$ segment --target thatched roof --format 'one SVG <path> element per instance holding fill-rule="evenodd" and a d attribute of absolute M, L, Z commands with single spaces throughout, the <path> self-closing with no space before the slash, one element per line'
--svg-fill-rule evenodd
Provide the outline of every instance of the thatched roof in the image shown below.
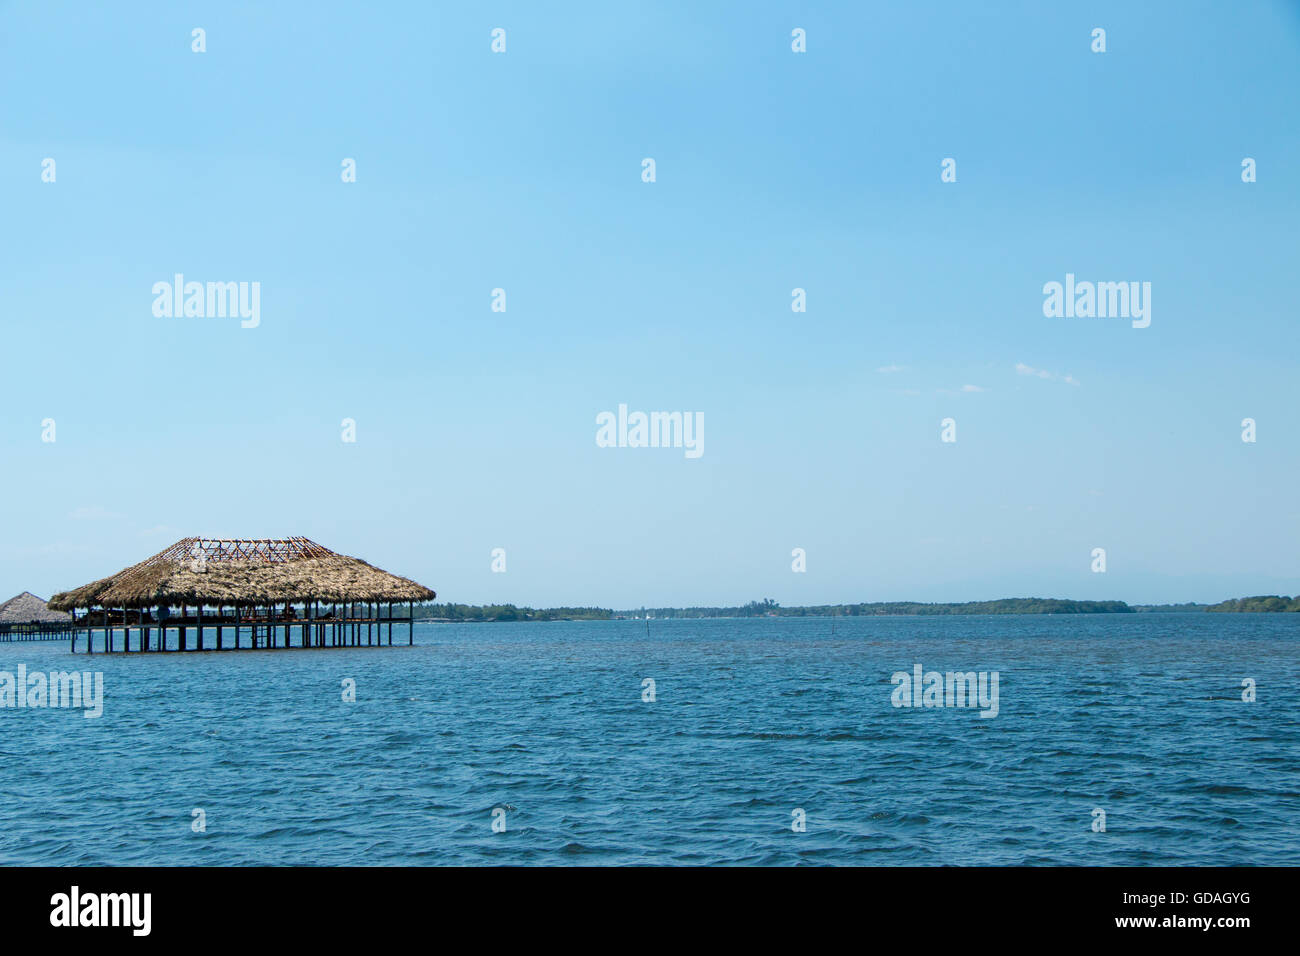
<path fill-rule="evenodd" d="M 44 600 L 29 592 L 24 592 L 0 604 L 0 623 L 25 623 L 69 621 L 69 614 L 50 610 Z"/>
<path fill-rule="evenodd" d="M 419 602 L 433 600 L 436 592 L 410 580 L 381 570 L 359 559 L 340 555 L 303 537 L 281 539 L 220 539 L 186 538 L 151 557 L 116 574 L 53 596 L 48 605 L 59 610 L 89 607 L 147 607 L 164 604 L 246 604 L 319 600 L 332 601 Z"/>

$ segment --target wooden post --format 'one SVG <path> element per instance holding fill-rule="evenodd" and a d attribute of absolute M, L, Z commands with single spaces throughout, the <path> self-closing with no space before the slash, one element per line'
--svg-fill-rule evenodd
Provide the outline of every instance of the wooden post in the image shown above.
<path fill-rule="evenodd" d="M 202 614 L 202 602 L 196 608 L 196 649 L 200 651 L 204 651 L 203 625 Z"/>
<path fill-rule="evenodd" d="M 393 606 L 392 601 L 388 602 L 387 615 L 388 619 L 387 628 L 388 646 L 392 646 L 392 628 Z"/>
<path fill-rule="evenodd" d="M 413 646 L 413 601 L 408 603 L 408 645 Z"/>
<path fill-rule="evenodd" d="M 223 633 L 224 611 L 224 604 L 219 603 L 217 607 L 216 646 L 218 651 L 223 650 Z"/>

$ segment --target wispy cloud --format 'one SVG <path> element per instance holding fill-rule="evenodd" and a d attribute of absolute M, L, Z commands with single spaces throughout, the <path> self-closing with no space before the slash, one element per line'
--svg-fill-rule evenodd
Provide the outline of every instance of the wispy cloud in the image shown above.
<path fill-rule="evenodd" d="M 177 530 L 165 525 L 158 525 L 144 529 L 138 532 L 138 537 L 156 537 L 165 535 L 170 536 L 177 534 Z"/>
<path fill-rule="evenodd" d="M 68 513 L 68 519 L 80 521 L 85 520 L 107 520 L 120 518 L 121 515 L 98 506 L 81 506 Z"/>
<path fill-rule="evenodd" d="M 876 368 L 877 373 L 890 374 L 906 371 L 906 367 L 894 365 L 890 365 L 886 366 Z"/>
<path fill-rule="evenodd" d="M 1046 380 L 1053 380 L 1076 386 L 1082 384 L 1070 374 L 1063 375 L 1043 369 L 1035 368 L 1024 363 L 1016 363 L 1015 370 L 1019 374 Z"/>

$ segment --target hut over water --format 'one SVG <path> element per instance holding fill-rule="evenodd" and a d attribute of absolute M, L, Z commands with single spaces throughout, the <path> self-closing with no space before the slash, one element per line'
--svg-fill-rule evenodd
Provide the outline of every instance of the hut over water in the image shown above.
<path fill-rule="evenodd" d="M 0 642 L 53 639 L 67 634 L 71 627 L 71 617 L 65 613 L 49 610 L 45 601 L 30 592 L 24 592 L 0 604 Z"/>
<path fill-rule="evenodd" d="M 67 613 L 49 610 L 45 601 L 30 592 L 24 592 L 0 604 L 0 623 L 18 624 L 41 623 L 66 623 L 71 619 Z"/>
<path fill-rule="evenodd" d="M 75 653 L 79 632 L 86 631 L 87 650 L 93 653 L 95 632 L 103 633 L 105 650 L 113 651 L 114 631 L 121 630 L 124 650 L 130 650 L 132 632 L 137 634 L 137 650 L 204 650 L 206 637 L 214 636 L 216 650 L 226 649 L 226 631 L 232 631 L 235 650 L 246 633 L 251 647 L 376 646 L 387 624 L 387 643 L 391 646 L 393 621 L 408 624 L 408 643 L 413 643 L 413 606 L 437 598 L 433 589 L 374 567 L 364 561 L 336 553 L 302 536 L 282 539 L 215 539 L 190 537 L 111 576 L 53 596 L 49 608 L 73 613 L 72 649 Z M 404 603 L 406 614 L 396 618 L 393 607 Z M 176 634 L 176 647 L 168 646 L 169 633 Z"/>

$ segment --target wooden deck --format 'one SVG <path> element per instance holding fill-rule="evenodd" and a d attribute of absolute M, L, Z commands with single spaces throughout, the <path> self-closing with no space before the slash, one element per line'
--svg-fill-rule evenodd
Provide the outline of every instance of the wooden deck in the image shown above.
<path fill-rule="evenodd" d="M 71 651 L 76 654 L 82 635 L 86 653 L 220 651 L 250 649 L 289 649 L 393 646 L 393 625 L 406 625 L 408 645 L 413 645 L 413 617 L 389 615 L 342 614 L 311 617 L 242 614 L 170 616 L 161 620 L 147 619 L 138 614 L 93 612 L 63 627 L 58 636 L 71 638 Z"/>

